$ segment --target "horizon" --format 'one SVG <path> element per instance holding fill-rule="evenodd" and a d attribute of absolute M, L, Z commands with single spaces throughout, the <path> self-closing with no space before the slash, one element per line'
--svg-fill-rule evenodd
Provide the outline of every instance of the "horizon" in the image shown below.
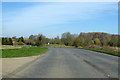
<path fill-rule="evenodd" d="M 31 34 L 31 35 L 29 35 L 28 37 L 24 37 L 24 36 L 11 36 L 11 37 L 5 37 L 5 36 L 0 37 L 1 38 L 3 37 L 3 38 L 12 38 L 12 37 L 20 38 L 20 37 L 26 38 L 27 39 L 29 38 L 29 36 L 31 36 L 31 35 L 39 35 L 39 34 Z M 86 32 L 86 34 L 89 34 L 89 33 L 105 33 L 105 34 L 109 34 L 109 35 L 119 35 L 119 34 L 110 34 L 110 33 L 105 33 L 105 32 Z M 57 38 L 57 36 L 54 37 L 52 38 L 49 38 L 42 34 L 43 36 L 45 36 L 45 38 L 48 38 L 48 39 L 54 39 Z M 80 32 L 79 34 L 75 34 L 75 35 L 78 35 L 79 37 L 80 33 L 85 33 L 85 32 Z M 60 36 L 58 36 L 61 39 L 61 35 L 64 34 L 62 33 Z M 74 35 L 74 33 L 69 33 L 71 34 Z M 67 33 L 67 32 L 64 32 L 64 33 Z"/>
<path fill-rule="evenodd" d="M 79 34 L 82 32 L 86 33 L 93 32 L 102 32 L 110 34 L 118 34 L 118 3 L 112 2 L 71 2 L 73 3 L 69 2 L 4 2 L 2 3 L 3 25 L 2 29 L 3 35 L 1 36 L 10 37 L 16 36 L 17 37 L 22 36 L 26 38 L 33 34 L 33 35 L 42 34 L 48 38 L 54 38 L 57 36 L 61 37 L 61 34 L 65 32 L 69 32 L 72 34 Z"/>

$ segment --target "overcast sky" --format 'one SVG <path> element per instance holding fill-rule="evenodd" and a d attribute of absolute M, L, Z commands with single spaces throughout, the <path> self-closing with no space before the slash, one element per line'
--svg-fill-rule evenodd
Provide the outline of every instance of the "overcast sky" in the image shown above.
<path fill-rule="evenodd" d="M 6 2 L 2 3 L 2 8 L 3 26 L 2 28 L 3 36 L 9 37 L 16 36 L 18 37 L 21 36 L 27 37 L 32 34 L 38 34 L 40 33 L 44 35 L 49 38 L 53 38 L 60 35 L 65 32 L 69 32 L 73 33 L 78 34 L 81 32 L 103 32 L 113 34 L 118 34 L 118 3 L 108 2 L 104 3 L 100 2 Z"/>

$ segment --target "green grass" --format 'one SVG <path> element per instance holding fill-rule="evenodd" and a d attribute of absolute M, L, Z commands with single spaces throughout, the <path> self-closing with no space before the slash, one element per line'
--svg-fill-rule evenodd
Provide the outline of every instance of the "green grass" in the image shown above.
<path fill-rule="evenodd" d="M 101 49 L 88 48 L 87 48 L 82 48 L 85 49 L 96 51 L 102 52 L 114 55 L 119 56 L 120 56 L 120 51 L 114 51 Z"/>
<path fill-rule="evenodd" d="M 50 45 L 46 44 L 45 45 L 45 46 L 54 47 L 60 47 L 65 45 L 62 44 L 48 44 Z"/>
<path fill-rule="evenodd" d="M 30 47 L 26 46 L 25 47 L 14 49 L 2 49 L 2 58 L 9 58 L 18 57 L 22 57 L 33 56 L 42 54 L 48 50 L 48 48 L 42 47 L 32 47 L 34 46 Z"/>

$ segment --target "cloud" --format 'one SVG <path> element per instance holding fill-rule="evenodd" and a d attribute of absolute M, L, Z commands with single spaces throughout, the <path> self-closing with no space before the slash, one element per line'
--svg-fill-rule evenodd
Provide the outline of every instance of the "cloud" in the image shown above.
<path fill-rule="evenodd" d="M 105 15 L 102 14 L 107 14 L 112 15 L 117 13 L 115 12 L 113 12 L 112 10 L 118 9 L 112 4 L 110 3 L 78 3 L 71 2 L 73 3 L 68 2 L 66 3 L 62 2 L 64 3 L 48 3 L 44 5 L 39 5 L 27 7 L 24 8 L 19 11 L 17 10 L 12 11 L 14 12 L 5 13 L 5 15 L 3 17 L 3 32 L 9 32 L 9 30 L 13 30 L 13 32 L 20 33 L 25 32 L 25 31 L 29 33 L 30 32 L 34 32 L 39 29 L 39 31 L 45 30 L 46 28 L 51 29 L 55 26 L 52 27 L 52 25 L 67 24 L 68 24 L 74 21 L 85 20 L 91 20 L 95 18 L 98 18 Z M 106 11 L 107 9 L 107 13 Z M 111 14 L 111 10 L 112 12 Z M 7 17 L 8 16 L 10 17 Z"/>

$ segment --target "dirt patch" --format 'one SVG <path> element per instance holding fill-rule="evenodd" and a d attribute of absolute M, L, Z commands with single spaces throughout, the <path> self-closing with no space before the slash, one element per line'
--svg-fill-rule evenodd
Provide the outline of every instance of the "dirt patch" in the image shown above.
<path fill-rule="evenodd" d="M 17 58 L 3 58 L 2 61 L 2 77 L 5 77 L 6 76 L 20 67 L 38 58 L 39 57 L 44 55 L 43 53 L 42 55 L 36 56 L 27 57 Z"/>

